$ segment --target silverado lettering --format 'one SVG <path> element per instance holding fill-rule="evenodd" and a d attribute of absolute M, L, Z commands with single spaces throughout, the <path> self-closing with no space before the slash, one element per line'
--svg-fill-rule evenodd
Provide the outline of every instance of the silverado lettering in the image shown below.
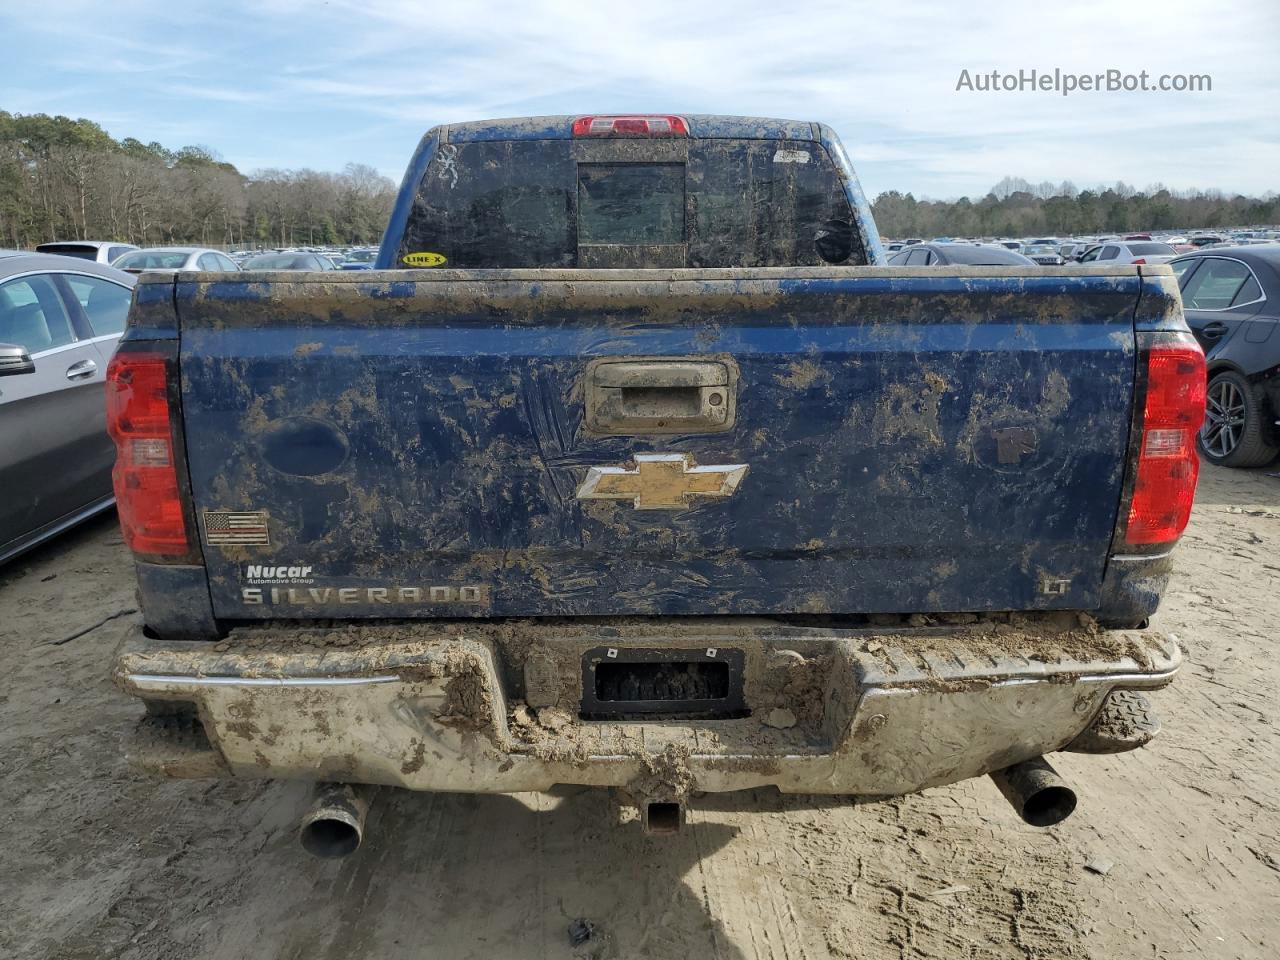
<path fill-rule="evenodd" d="M 432 586 L 428 587 L 380 587 L 358 588 L 354 587 L 268 588 L 245 587 L 241 589 L 241 596 L 246 604 L 260 605 L 265 603 L 278 604 L 308 605 L 378 603 L 382 604 L 405 603 L 460 603 L 475 604 L 484 602 L 487 593 L 483 586 Z"/>

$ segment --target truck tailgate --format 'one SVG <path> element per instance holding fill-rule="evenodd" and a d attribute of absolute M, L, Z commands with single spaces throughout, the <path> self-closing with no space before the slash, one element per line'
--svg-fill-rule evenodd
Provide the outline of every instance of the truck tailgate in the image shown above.
<path fill-rule="evenodd" d="M 248 274 L 235 279 L 177 276 L 182 405 L 193 499 L 216 614 L 222 618 L 935 612 L 1096 608 L 1121 496 L 1135 377 L 1134 315 L 1141 281 L 1135 267 L 1088 270 L 831 268 L 644 271 L 400 271 L 360 275 Z M 672 397 L 686 399 L 710 419 L 682 434 L 662 419 Z M 645 363 L 667 371 L 674 387 L 646 409 Z M 631 420 L 613 424 L 601 391 L 629 390 Z M 710 409 L 698 382 L 723 388 L 724 413 Z M 601 358 L 629 361 L 602 375 Z"/>

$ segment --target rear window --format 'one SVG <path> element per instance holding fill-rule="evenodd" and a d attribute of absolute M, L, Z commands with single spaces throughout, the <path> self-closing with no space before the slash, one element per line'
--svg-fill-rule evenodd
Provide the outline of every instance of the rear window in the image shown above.
<path fill-rule="evenodd" d="M 1127 244 L 1128 248 L 1132 254 L 1140 256 L 1147 255 L 1154 255 L 1173 256 L 1177 253 L 1172 246 L 1163 243 L 1155 242 L 1132 242 Z"/>
<path fill-rule="evenodd" d="M 40 253 L 53 254 L 89 260 L 96 260 L 99 248 L 75 244 L 50 243 L 36 246 L 36 251 Z"/>
<path fill-rule="evenodd" d="M 1027 265 L 1027 258 L 1017 252 L 1001 247 L 984 247 L 960 245 L 946 247 L 945 252 L 948 259 L 954 264 L 985 265 Z"/>
<path fill-rule="evenodd" d="M 683 244 L 685 240 L 685 164 L 638 163 L 591 164 L 578 164 L 578 244 Z"/>
<path fill-rule="evenodd" d="M 181 269 L 187 261 L 189 254 L 185 252 L 171 252 L 141 251 L 123 256 L 112 265 L 119 269 L 145 270 L 150 269 L 163 270 L 167 269 L 174 270 Z"/>
<path fill-rule="evenodd" d="M 315 269 L 316 265 L 310 257 L 304 255 L 284 254 L 269 254 L 252 258 L 245 263 L 244 268 L 254 270 L 308 270 Z"/>
<path fill-rule="evenodd" d="M 596 140 L 486 141 L 443 145 L 432 159 L 416 194 L 399 253 L 402 266 L 431 265 L 470 268 L 562 267 L 679 267 L 796 266 L 866 262 L 841 178 L 821 146 L 809 141 L 694 139 L 674 141 Z"/>

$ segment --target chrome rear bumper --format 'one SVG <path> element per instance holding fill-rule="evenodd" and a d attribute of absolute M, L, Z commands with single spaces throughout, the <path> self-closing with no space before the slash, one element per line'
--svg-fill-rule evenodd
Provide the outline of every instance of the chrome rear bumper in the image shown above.
<path fill-rule="evenodd" d="M 682 796 L 693 790 L 719 792 L 771 785 L 793 793 L 895 795 L 976 776 L 1063 748 L 1089 725 L 1112 689 L 1158 688 L 1172 681 L 1182 658 L 1175 639 L 1157 634 L 1018 629 L 992 633 L 989 626 L 904 629 L 811 629 L 769 623 L 671 621 L 645 626 L 523 624 L 495 627 L 470 623 L 245 631 L 220 644 L 161 645 L 141 639 L 117 661 L 115 680 L 127 692 L 144 700 L 194 703 L 208 741 L 166 751 L 154 728 L 136 742 L 135 760 L 164 776 L 282 777 L 387 784 L 424 791 L 513 792 L 576 784 L 623 787 L 645 796 Z M 659 648 L 710 655 L 723 649 L 743 650 L 747 718 L 716 720 L 585 721 L 579 718 L 583 651 L 600 646 Z"/>

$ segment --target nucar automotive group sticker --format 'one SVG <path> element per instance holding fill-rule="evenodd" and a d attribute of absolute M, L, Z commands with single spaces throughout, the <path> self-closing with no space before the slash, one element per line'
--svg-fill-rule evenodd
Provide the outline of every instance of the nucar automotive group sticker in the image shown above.
<path fill-rule="evenodd" d="M 447 258 L 443 254 L 432 252 L 414 252 L 403 255 L 402 260 L 406 265 L 416 267 L 435 267 L 443 265 L 447 262 Z"/>

